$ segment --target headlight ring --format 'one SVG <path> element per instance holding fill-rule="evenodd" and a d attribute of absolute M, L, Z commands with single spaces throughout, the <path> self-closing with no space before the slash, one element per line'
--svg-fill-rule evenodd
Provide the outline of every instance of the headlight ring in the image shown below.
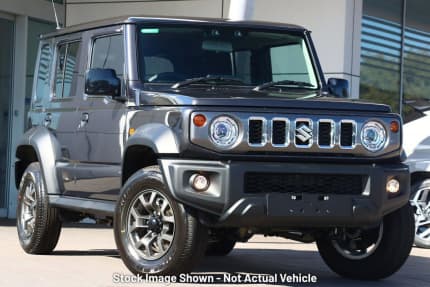
<path fill-rule="evenodd" d="M 378 152 L 384 148 L 388 140 L 386 129 L 383 125 L 376 121 L 369 121 L 363 125 L 360 135 L 362 145 L 370 152 Z"/>
<path fill-rule="evenodd" d="M 212 121 L 209 131 L 210 135 L 210 139 L 214 145 L 219 148 L 228 149 L 234 146 L 237 142 L 239 138 L 239 126 L 236 121 L 232 118 L 228 116 L 219 116 Z"/>

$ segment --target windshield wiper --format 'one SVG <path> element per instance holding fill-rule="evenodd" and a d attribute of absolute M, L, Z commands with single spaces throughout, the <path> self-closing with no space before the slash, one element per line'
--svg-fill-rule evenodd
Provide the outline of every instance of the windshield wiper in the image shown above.
<path fill-rule="evenodd" d="M 242 85 L 245 83 L 244 82 L 238 79 L 221 76 L 209 76 L 209 75 L 205 77 L 200 77 L 187 79 L 183 81 L 178 82 L 171 86 L 171 88 L 175 89 L 197 83 L 204 83 L 208 84 L 212 82 L 217 83 L 222 83 L 227 84 L 225 83 Z"/>
<path fill-rule="evenodd" d="M 296 81 L 290 80 L 284 80 L 280 81 L 273 81 L 265 83 L 262 84 L 257 86 L 252 90 L 257 91 L 258 91 L 269 88 L 269 87 L 278 86 L 293 86 L 303 88 L 316 88 L 315 86 L 307 82 Z"/>

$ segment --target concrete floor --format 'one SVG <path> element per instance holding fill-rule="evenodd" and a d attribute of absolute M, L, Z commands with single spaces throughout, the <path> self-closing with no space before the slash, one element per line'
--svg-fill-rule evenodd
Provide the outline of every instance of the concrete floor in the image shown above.
<path fill-rule="evenodd" d="M 119 284 L 113 282 L 113 273 L 130 275 L 117 253 L 111 229 L 72 227 L 64 228 L 57 248 L 52 255 L 44 256 L 27 255 L 21 249 L 18 242 L 15 225 L 9 222 L 0 222 L 0 238 L 1 242 L 0 265 L 0 286 L 12 287 L 16 286 L 47 287 L 89 286 L 93 287 L 120 286 L 157 286 L 156 284 Z M 248 243 L 238 244 L 234 251 L 226 257 L 215 257 L 205 258 L 199 267 L 195 270 L 194 275 L 210 274 L 220 278 L 229 273 L 258 274 L 289 273 L 304 274 L 309 273 L 318 277 L 318 283 L 309 285 L 303 284 L 292 285 L 284 284 L 290 286 L 391 286 L 430 286 L 430 250 L 414 248 L 410 258 L 400 271 L 388 279 L 376 282 L 362 282 L 343 279 L 339 277 L 327 268 L 320 257 L 314 244 L 302 244 L 280 238 L 265 238 L 261 236 L 256 236 Z M 199 284 L 170 284 L 169 286 L 199 286 Z M 227 286 L 222 282 L 213 286 Z M 242 286 L 256 286 L 251 284 L 242 284 Z M 158 286 L 167 286 L 166 284 L 158 284 Z M 279 281 L 276 285 L 283 285 Z"/>

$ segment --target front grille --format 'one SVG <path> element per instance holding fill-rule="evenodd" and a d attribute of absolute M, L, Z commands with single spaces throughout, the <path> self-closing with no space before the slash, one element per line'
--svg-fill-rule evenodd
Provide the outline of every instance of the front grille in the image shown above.
<path fill-rule="evenodd" d="M 272 131 L 272 143 L 275 145 L 284 145 L 286 144 L 288 140 L 287 135 L 287 122 L 284 120 L 273 120 Z"/>
<path fill-rule="evenodd" d="M 318 142 L 319 146 L 326 146 L 328 147 L 332 145 L 333 144 L 332 139 L 333 139 L 332 132 L 333 126 L 332 128 L 332 123 L 328 121 L 324 122 L 319 122 L 318 133 Z"/>
<path fill-rule="evenodd" d="M 270 118 L 252 117 L 248 119 L 248 145 L 255 147 L 263 147 L 268 143 L 277 148 L 287 147 L 291 142 L 296 148 L 305 149 L 311 148 L 315 143 L 320 148 L 325 150 L 332 149 L 336 147 L 343 149 L 354 149 L 356 141 L 356 122 L 352 120 L 340 120 L 336 121 L 331 119 L 292 118 L 287 118 L 279 117 L 270 119 Z"/>
<path fill-rule="evenodd" d="M 244 193 L 267 193 L 271 192 L 284 193 L 302 193 L 335 194 L 348 194 L 357 195 L 362 193 L 365 187 L 367 176 L 359 175 L 316 174 L 297 174 L 275 173 L 246 173 L 244 180 Z"/>
<path fill-rule="evenodd" d="M 258 119 L 250 119 L 249 122 L 249 137 L 248 139 L 249 143 L 255 145 L 262 144 L 263 138 L 263 121 Z"/>
<path fill-rule="evenodd" d="M 353 145 L 353 139 L 354 127 L 352 122 L 342 122 L 341 125 L 340 139 L 340 143 L 342 147 L 352 147 Z"/>

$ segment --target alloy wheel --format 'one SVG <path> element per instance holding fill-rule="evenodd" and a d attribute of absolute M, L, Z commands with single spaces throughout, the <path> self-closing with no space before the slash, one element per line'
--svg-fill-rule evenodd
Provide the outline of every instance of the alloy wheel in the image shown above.
<path fill-rule="evenodd" d="M 129 208 L 127 219 L 127 235 L 133 249 L 138 257 L 148 260 L 154 260 L 158 259 L 167 253 L 173 241 L 175 229 L 175 220 L 173 210 L 169 201 L 163 194 L 156 190 L 150 189 L 138 193 Z"/>
<path fill-rule="evenodd" d="M 427 187 L 418 190 L 414 195 L 410 202 L 414 208 L 415 212 L 414 217 L 415 215 L 415 232 L 416 236 L 425 241 L 430 241 L 430 191 Z"/>
<path fill-rule="evenodd" d="M 383 224 L 382 221 L 379 227 L 371 230 L 363 230 L 359 229 L 345 230 L 335 239 L 332 240 L 332 243 L 337 252 L 343 256 L 348 259 L 355 260 L 361 260 L 373 254 L 378 247 L 382 239 L 383 233 Z"/>
<path fill-rule="evenodd" d="M 24 191 L 22 200 L 21 201 L 21 207 L 22 211 L 20 217 L 20 224 L 23 234 L 26 238 L 30 238 L 34 232 L 35 227 L 36 215 L 36 207 L 37 203 L 36 196 L 36 188 L 34 182 L 29 182 L 25 187 L 25 191 Z"/>

